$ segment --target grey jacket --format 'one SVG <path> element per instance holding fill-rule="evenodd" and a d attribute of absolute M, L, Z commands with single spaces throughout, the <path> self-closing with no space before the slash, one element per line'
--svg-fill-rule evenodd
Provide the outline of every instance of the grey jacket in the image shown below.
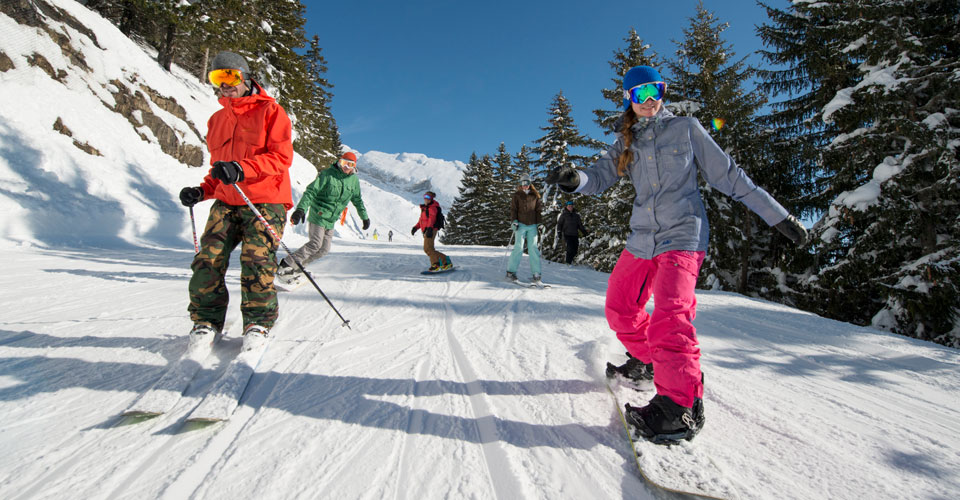
<path fill-rule="evenodd" d="M 691 117 L 677 117 L 663 107 L 651 121 L 633 125 L 634 140 L 630 147 L 634 160 L 628 168 L 628 176 L 636 191 L 630 222 L 631 232 L 625 248 L 636 257 L 647 259 L 671 250 L 706 251 L 709 237 L 708 221 L 698 187 L 698 171 L 712 187 L 744 204 L 772 226 L 787 218 L 788 212 L 765 191 L 757 186 L 713 140 L 697 120 Z M 622 137 L 618 134 L 616 142 L 593 166 L 579 172 L 580 184 L 574 192 L 590 195 L 599 193 L 611 187 L 619 180 L 616 164 L 623 147 Z"/>

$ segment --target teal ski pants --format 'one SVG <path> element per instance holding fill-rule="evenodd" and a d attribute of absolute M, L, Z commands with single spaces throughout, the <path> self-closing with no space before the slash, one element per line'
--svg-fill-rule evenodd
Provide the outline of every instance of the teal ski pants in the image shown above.
<path fill-rule="evenodd" d="M 525 240 L 527 246 L 529 257 L 531 271 L 533 275 L 539 276 L 541 272 L 540 253 L 537 244 L 537 224 L 528 225 L 524 224 L 519 224 L 515 234 L 515 244 L 510 257 L 507 270 L 513 273 L 517 272 L 522 254 Z"/>

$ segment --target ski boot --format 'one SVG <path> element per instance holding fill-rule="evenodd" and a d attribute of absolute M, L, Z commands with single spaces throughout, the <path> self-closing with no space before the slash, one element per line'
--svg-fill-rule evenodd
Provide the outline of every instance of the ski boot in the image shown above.
<path fill-rule="evenodd" d="M 626 403 L 624 415 L 625 419 L 635 432 L 635 437 L 642 437 L 656 444 L 674 444 L 682 440 L 691 440 L 702 428 L 705 422 L 702 398 L 695 398 L 692 409 L 678 405 L 668 397 L 660 395 L 655 395 L 646 406 L 638 408 Z"/>
<path fill-rule="evenodd" d="M 242 351 L 249 351 L 257 348 L 263 345 L 267 340 L 269 329 L 258 325 L 247 325 L 243 334 L 243 340 Z"/>
<path fill-rule="evenodd" d="M 220 331 L 211 324 L 198 322 L 193 327 L 189 334 L 189 339 L 188 350 L 193 351 L 210 350 Z"/>
<path fill-rule="evenodd" d="M 628 359 L 623 365 L 617 366 L 608 362 L 606 369 L 606 377 L 609 379 L 616 379 L 625 385 L 637 390 L 641 390 L 641 388 L 647 388 L 649 382 L 653 381 L 654 377 L 654 371 L 652 363 L 644 363 L 627 352 Z"/>
<path fill-rule="evenodd" d="M 542 287 L 543 284 L 541 280 L 541 276 L 538 274 L 534 274 L 531 279 L 531 284 L 535 286 Z"/>
<path fill-rule="evenodd" d="M 513 272 L 507 271 L 506 274 L 505 279 L 508 281 L 519 282 L 518 276 L 517 276 L 515 272 Z"/>

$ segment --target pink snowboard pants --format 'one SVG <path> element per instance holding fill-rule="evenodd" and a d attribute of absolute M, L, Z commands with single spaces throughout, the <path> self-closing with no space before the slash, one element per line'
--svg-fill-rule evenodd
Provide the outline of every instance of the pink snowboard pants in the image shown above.
<path fill-rule="evenodd" d="M 658 393 L 685 407 L 692 407 L 695 396 L 702 399 L 703 391 L 699 361 L 700 353 L 693 323 L 696 305 L 695 286 L 705 252 L 668 251 L 649 260 L 639 259 L 624 249 L 610 276 L 606 296 L 605 314 L 609 325 L 630 354 L 645 363 L 652 363 L 654 367 L 654 382 Z M 645 312 L 645 305 L 653 294 L 654 308 L 652 315 Z"/>

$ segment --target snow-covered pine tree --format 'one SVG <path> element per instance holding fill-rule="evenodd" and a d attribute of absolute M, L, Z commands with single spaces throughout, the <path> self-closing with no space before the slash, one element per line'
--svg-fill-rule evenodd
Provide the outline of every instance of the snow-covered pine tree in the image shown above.
<path fill-rule="evenodd" d="M 445 214 L 446 220 L 445 228 L 441 234 L 441 241 L 445 244 L 480 245 L 500 245 L 504 243 L 494 241 L 491 229 L 497 220 L 495 194 L 493 190 L 493 171 L 489 155 L 480 158 L 473 152 L 464 172 L 458 195 L 449 211 Z M 502 219 L 498 220 L 502 226 Z"/>
<path fill-rule="evenodd" d="M 608 272 L 612 270 L 617 260 L 625 247 L 627 237 L 630 233 L 629 220 L 636 194 L 633 185 L 628 178 L 624 178 L 614 186 L 597 197 L 581 197 L 575 200 L 585 226 L 592 232 L 591 238 L 582 246 L 575 262 L 588 264 L 598 270 Z M 610 103 L 609 109 L 597 109 L 593 111 L 597 125 L 610 132 L 609 138 L 610 144 L 615 140 L 614 126 L 623 114 L 623 75 L 633 67 L 643 65 L 659 68 L 663 63 L 654 50 L 639 37 L 635 29 L 631 28 L 625 40 L 626 47 L 615 51 L 613 59 L 607 63 L 614 72 L 613 87 L 601 90 L 604 99 Z M 604 144 L 601 153 L 610 145 Z"/>
<path fill-rule="evenodd" d="M 721 21 L 700 2 L 684 33 L 684 39 L 678 43 L 677 59 L 667 64 L 677 81 L 668 95 L 675 101 L 669 106 L 675 114 L 696 117 L 711 132 L 711 136 L 758 185 L 766 186 L 774 166 L 760 163 L 764 155 L 764 135 L 756 124 L 755 117 L 764 100 L 758 91 L 748 92 L 744 89 L 755 70 L 747 66 L 744 59 L 736 60 L 731 46 L 722 37 L 729 24 Z M 768 249 L 771 233 L 765 223 L 744 206 L 710 187 L 701 175 L 700 186 L 711 229 L 709 248 L 701 272 L 700 285 L 717 289 L 735 290 L 741 293 L 757 293 L 751 284 L 767 288 L 777 282 L 773 276 L 757 276 L 758 273 L 768 273 L 773 266 Z"/>
<path fill-rule="evenodd" d="M 960 46 L 954 30 L 944 30 L 960 21 L 960 3 L 953 1 L 860 1 L 856 13 L 856 38 L 842 49 L 859 63 L 857 81 L 832 93 L 820 116 L 839 131 L 824 151 L 824 162 L 830 166 L 832 190 L 836 195 L 823 219 L 816 225 L 821 260 L 811 287 L 819 302 L 830 305 L 823 311 L 844 320 L 873 326 L 960 348 L 960 225 L 960 109 Z"/>
<path fill-rule="evenodd" d="M 542 215 L 543 220 L 541 248 L 542 255 L 548 260 L 563 262 L 563 249 L 556 231 L 556 224 L 561 208 L 561 203 L 568 199 L 572 199 L 571 195 L 562 194 L 553 186 L 549 186 L 542 182 L 548 173 L 555 168 L 564 166 L 577 167 L 589 161 L 589 157 L 574 153 L 570 148 L 589 148 L 595 145 L 593 141 L 579 132 L 571 116 L 571 107 L 561 90 L 554 97 L 548 110 L 548 125 L 541 128 L 546 134 L 533 142 L 537 145 L 533 150 L 537 157 L 532 163 L 534 184 L 543 198 L 544 209 Z"/>
<path fill-rule="evenodd" d="M 506 150 L 505 144 L 501 142 L 495 155 L 492 160 L 494 173 L 493 190 L 496 201 L 496 213 L 499 218 L 499 222 L 495 221 L 490 229 L 492 238 L 505 244 L 510 238 L 511 233 L 509 216 L 510 210 L 510 200 L 516 188 L 519 176 L 514 174 L 511 154 Z"/>
<path fill-rule="evenodd" d="M 308 48 L 302 57 L 306 70 L 304 77 L 310 84 L 307 88 L 308 95 L 299 116 L 296 139 L 294 143 L 295 150 L 318 168 L 330 164 L 339 157 L 341 144 L 339 132 L 329 107 L 332 96 L 330 89 L 334 86 L 325 78 L 328 64 L 322 55 L 318 35 L 310 39 Z"/>

